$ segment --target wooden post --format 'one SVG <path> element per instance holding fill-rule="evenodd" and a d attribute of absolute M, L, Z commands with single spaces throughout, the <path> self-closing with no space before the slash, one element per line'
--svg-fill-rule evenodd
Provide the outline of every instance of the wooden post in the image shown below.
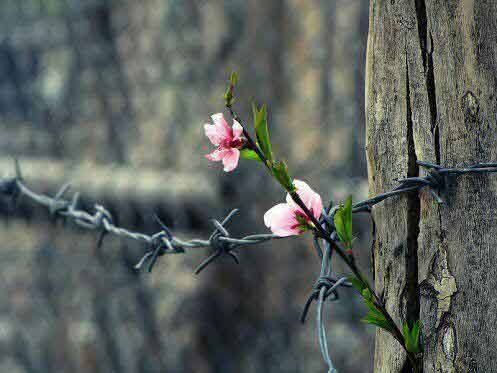
<path fill-rule="evenodd" d="M 497 2 L 472 0 L 371 0 L 366 73 L 366 118 L 367 154 L 370 192 L 375 195 L 394 186 L 396 178 L 415 176 L 426 171 L 418 168 L 416 161 L 421 160 L 451 166 L 497 161 Z M 376 289 L 385 296 L 387 306 L 398 323 L 405 320 L 411 323 L 419 318 L 422 322 L 423 366 L 425 372 L 497 372 L 497 224 L 494 212 L 497 206 L 497 176 L 483 175 L 446 179 L 441 194 L 445 202 L 441 206 L 426 192 L 389 200 L 374 208 L 375 238 L 373 248 Z M 377 332 L 374 372 L 400 372 L 405 365 L 405 355 L 397 342 L 383 332 Z"/>

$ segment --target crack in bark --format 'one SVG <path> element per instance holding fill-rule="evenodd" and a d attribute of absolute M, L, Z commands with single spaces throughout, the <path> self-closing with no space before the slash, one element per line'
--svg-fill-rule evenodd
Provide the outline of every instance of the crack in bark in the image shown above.
<path fill-rule="evenodd" d="M 430 110 L 431 126 L 431 130 L 434 137 L 435 155 L 437 164 L 440 164 L 441 160 L 440 147 L 440 136 L 439 125 L 437 121 L 438 114 L 437 110 L 436 97 L 436 92 L 434 72 L 433 63 L 433 37 L 430 32 L 430 45 L 431 47 L 429 52 L 427 52 L 427 60 L 426 83 Z"/>
<path fill-rule="evenodd" d="M 418 238 L 420 231 L 420 199 L 418 193 L 414 192 L 408 196 L 407 205 L 407 240 L 406 263 L 406 320 L 410 327 L 420 318 L 420 308 L 418 278 Z M 417 157 L 415 148 L 412 115 L 412 111 L 410 99 L 410 86 L 408 59 L 406 49 L 406 113 L 407 136 L 408 148 L 408 177 L 415 177 L 419 176 L 419 168 L 417 164 Z"/>
<path fill-rule="evenodd" d="M 426 43 L 427 45 L 427 17 L 425 0 L 415 0 L 416 17 L 417 19 L 419 38 L 420 48 L 422 52 L 422 56 L 423 66 L 426 74 L 427 68 L 427 56 L 426 52 L 427 48 Z"/>
<path fill-rule="evenodd" d="M 415 0 L 416 15 L 418 26 L 419 40 L 422 57 L 425 79 L 429 106 L 431 126 L 431 130 L 434 140 L 436 164 L 440 164 L 441 159 L 439 126 L 437 120 L 438 114 L 436 100 L 436 90 L 433 63 L 433 37 L 431 33 L 429 33 L 430 43 L 430 50 L 428 50 L 428 36 L 427 13 L 425 0 Z"/>

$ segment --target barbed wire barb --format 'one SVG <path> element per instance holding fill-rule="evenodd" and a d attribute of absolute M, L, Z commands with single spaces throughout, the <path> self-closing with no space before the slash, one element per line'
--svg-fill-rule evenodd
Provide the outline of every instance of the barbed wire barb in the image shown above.
<path fill-rule="evenodd" d="M 200 264 L 193 273 L 198 274 L 217 259 L 225 255 L 226 255 L 232 258 L 236 264 L 239 264 L 239 259 L 232 251 L 236 246 L 238 242 L 243 241 L 238 239 L 233 242 L 220 239 L 223 238 L 230 238 L 230 234 L 225 226 L 233 217 L 238 211 L 238 209 L 234 209 L 220 222 L 215 219 L 210 219 L 215 228 L 209 239 L 210 242 L 215 251 L 203 261 Z"/>

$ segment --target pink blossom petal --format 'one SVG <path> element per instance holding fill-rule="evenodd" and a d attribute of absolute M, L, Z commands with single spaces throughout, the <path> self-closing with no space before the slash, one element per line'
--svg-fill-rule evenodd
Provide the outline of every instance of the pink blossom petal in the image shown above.
<path fill-rule="evenodd" d="M 233 124 L 232 129 L 234 141 L 240 139 L 243 133 L 243 128 L 239 122 L 235 120 L 233 120 Z"/>
<path fill-rule="evenodd" d="M 204 127 L 205 133 L 213 145 L 219 146 L 225 138 L 225 134 L 223 130 L 219 129 L 217 126 L 209 124 L 205 124 Z"/>
<path fill-rule="evenodd" d="M 227 172 L 233 171 L 237 166 L 239 161 L 240 153 L 241 152 L 237 149 L 236 148 L 232 148 L 224 150 L 223 159 L 222 159 L 224 167 L 224 171 Z"/>
<path fill-rule="evenodd" d="M 272 232 L 278 236 L 283 237 L 294 235 L 297 235 L 301 233 L 296 227 L 298 223 L 295 216 L 295 210 L 289 205 L 285 203 L 281 203 L 273 207 L 266 212 L 264 216 L 264 221 L 266 226 L 271 229 Z"/>
<path fill-rule="evenodd" d="M 322 212 L 323 205 L 320 195 L 313 191 L 309 185 L 303 181 L 299 180 L 294 180 L 294 184 L 297 189 L 297 193 L 305 205 L 308 209 L 312 210 L 314 217 L 319 218 Z M 295 203 L 289 194 L 287 193 L 286 202 L 295 209 L 302 211 L 300 207 Z"/>
<path fill-rule="evenodd" d="M 311 204 L 311 210 L 313 213 L 314 216 L 318 221 L 323 212 L 323 205 L 321 197 L 318 194 L 317 197 L 314 199 L 313 200 Z"/>
<path fill-rule="evenodd" d="M 213 121 L 215 126 L 218 128 L 219 132 L 223 134 L 223 138 L 225 138 L 232 139 L 233 135 L 232 136 L 232 131 L 230 127 L 224 118 L 224 117 L 223 113 L 216 113 L 218 114 L 213 114 L 211 117 Z"/>
<path fill-rule="evenodd" d="M 205 157 L 206 158 L 211 161 L 220 161 L 224 159 L 225 153 L 229 150 L 221 150 L 217 149 L 215 150 L 209 154 L 206 154 Z"/>

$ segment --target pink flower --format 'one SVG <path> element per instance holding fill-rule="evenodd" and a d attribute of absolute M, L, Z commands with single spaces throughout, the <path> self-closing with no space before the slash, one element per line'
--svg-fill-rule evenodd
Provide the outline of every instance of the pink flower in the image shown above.
<path fill-rule="evenodd" d="M 265 213 L 264 218 L 265 225 L 277 236 L 284 237 L 294 235 L 298 235 L 313 227 L 311 220 L 307 217 L 303 211 L 293 200 L 289 193 L 287 194 L 286 203 L 279 204 L 273 207 Z M 294 185 L 297 189 L 297 193 L 305 205 L 317 220 L 320 216 L 323 208 L 322 200 L 319 194 L 313 191 L 308 184 L 303 181 L 298 180 L 294 180 Z"/>
<path fill-rule="evenodd" d="M 212 120 L 215 124 L 205 124 L 204 127 L 205 133 L 213 145 L 217 146 L 216 150 L 204 156 L 211 161 L 222 161 L 224 166 L 224 171 L 229 172 L 233 170 L 237 167 L 240 155 L 240 149 L 245 145 L 245 139 L 243 136 L 243 129 L 239 122 L 234 119 L 232 129 L 227 123 L 222 113 L 211 115 Z"/>

